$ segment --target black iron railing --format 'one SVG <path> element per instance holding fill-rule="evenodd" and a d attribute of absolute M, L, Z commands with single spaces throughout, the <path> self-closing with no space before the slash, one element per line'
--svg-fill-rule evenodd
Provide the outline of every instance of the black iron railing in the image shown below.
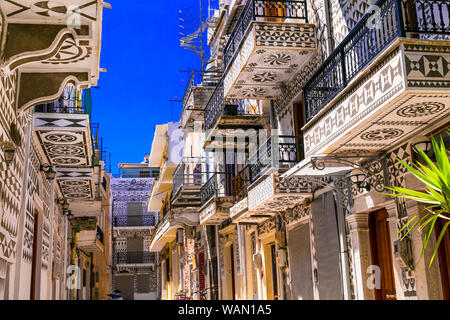
<path fill-rule="evenodd" d="M 214 197 L 222 197 L 231 195 L 231 188 L 228 187 L 229 184 L 231 187 L 231 175 L 227 173 L 214 173 L 201 188 L 200 191 L 201 205 L 203 205 L 207 202 Z"/>
<path fill-rule="evenodd" d="M 263 0 L 249 0 L 239 17 L 238 21 L 232 31 L 230 37 L 224 50 L 224 65 L 226 69 L 245 36 L 252 21 L 254 21 L 258 18 L 269 18 L 266 20 L 279 19 L 298 19 L 305 23 L 308 23 L 306 1 L 302 0 L 289 1 Z"/>
<path fill-rule="evenodd" d="M 197 186 L 201 187 L 204 181 L 203 177 L 209 172 L 209 169 L 212 169 L 213 163 L 213 159 L 205 157 L 184 157 L 175 170 L 173 176 L 173 190 L 172 195 L 176 195 L 181 186 Z"/>
<path fill-rule="evenodd" d="M 251 184 L 264 174 L 269 168 L 280 169 L 287 169 L 304 159 L 303 136 L 290 136 L 278 135 L 276 136 L 272 136 L 265 142 L 259 148 L 249 159 L 249 178 Z"/>
<path fill-rule="evenodd" d="M 262 113 L 257 105 L 252 105 L 248 99 L 241 100 L 235 99 L 225 99 L 224 96 L 223 77 L 219 82 L 212 94 L 205 108 L 204 112 L 204 116 L 205 126 L 206 130 L 212 129 L 216 124 L 221 116 L 254 116 Z"/>
<path fill-rule="evenodd" d="M 380 0 L 375 4 L 379 9 L 369 13 L 364 16 L 303 87 L 305 102 L 306 120 L 309 121 L 323 109 L 331 100 L 337 96 L 358 73 L 372 62 L 374 58 L 386 48 L 398 37 L 427 38 L 431 35 L 450 35 L 450 1 L 446 0 Z"/>
<path fill-rule="evenodd" d="M 133 264 L 154 263 L 155 261 L 155 255 L 153 252 L 135 251 L 125 251 L 121 252 L 115 252 L 114 255 L 114 261 L 116 265 L 119 264 Z"/>
<path fill-rule="evenodd" d="M 58 99 L 52 102 L 44 104 L 40 104 L 35 106 L 35 112 L 44 113 L 57 113 L 80 114 L 91 114 L 92 109 L 92 105 L 90 89 L 86 89 L 83 96 L 77 94 L 71 91 L 68 93 L 63 95 Z"/>
<path fill-rule="evenodd" d="M 184 93 L 182 101 L 183 103 L 183 108 L 188 107 L 187 104 L 190 93 L 193 87 L 195 87 L 199 85 L 208 87 L 212 87 L 216 86 L 220 78 L 220 72 L 214 71 L 191 71 L 191 75 Z"/>
<path fill-rule="evenodd" d="M 158 171 L 154 171 L 152 172 L 144 172 L 130 173 L 110 174 L 113 178 L 144 178 L 148 179 L 149 178 L 154 178 L 156 181 L 159 177 L 159 173 Z"/>
<path fill-rule="evenodd" d="M 151 226 L 155 226 L 155 217 L 152 215 L 117 215 L 119 216 L 114 216 L 113 220 L 114 224 L 114 227 L 138 227 L 142 226 L 144 227 Z"/>

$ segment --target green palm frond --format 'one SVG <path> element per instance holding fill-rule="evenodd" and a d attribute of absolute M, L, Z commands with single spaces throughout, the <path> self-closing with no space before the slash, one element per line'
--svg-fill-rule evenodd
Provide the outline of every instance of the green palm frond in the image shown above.
<path fill-rule="evenodd" d="M 424 163 L 417 161 L 415 164 L 409 165 L 404 161 L 397 159 L 404 167 L 418 179 L 423 182 L 426 188 L 425 192 L 395 186 L 393 187 L 384 187 L 394 193 L 382 193 L 390 196 L 413 200 L 429 205 L 426 209 L 427 213 L 422 218 L 418 219 L 419 215 L 414 216 L 399 230 L 398 234 L 405 232 L 402 239 L 409 234 L 410 231 L 416 228 L 421 232 L 426 229 L 423 242 L 422 255 L 423 255 L 427 246 L 436 222 L 440 218 L 448 222 L 446 222 L 437 240 L 429 266 L 431 266 L 437 252 L 440 243 L 450 223 L 450 167 L 449 154 L 441 137 L 440 144 L 432 137 L 432 145 L 436 160 L 435 164 L 424 151 L 418 148 L 417 152 L 424 161 Z"/>

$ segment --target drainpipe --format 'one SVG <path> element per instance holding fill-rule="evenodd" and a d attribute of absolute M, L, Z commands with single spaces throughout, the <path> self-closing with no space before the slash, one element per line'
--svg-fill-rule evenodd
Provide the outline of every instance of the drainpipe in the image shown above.
<path fill-rule="evenodd" d="M 340 260 L 342 275 L 342 279 L 344 298 L 346 300 L 351 300 L 350 272 L 349 263 L 348 249 L 346 237 L 345 224 L 345 211 L 343 210 L 341 205 L 342 201 L 341 196 L 335 191 L 333 191 L 334 200 L 338 230 L 339 243 L 340 253 Z"/>

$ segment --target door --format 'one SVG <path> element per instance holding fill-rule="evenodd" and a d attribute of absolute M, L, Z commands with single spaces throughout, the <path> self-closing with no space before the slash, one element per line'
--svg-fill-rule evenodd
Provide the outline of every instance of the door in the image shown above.
<path fill-rule="evenodd" d="M 204 291 L 206 287 L 205 282 L 205 258 L 204 249 L 202 248 L 198 253 L 198 261 L 199 267 L 198 266 L 199 279 L 199 291 L 202 292 Z M 202 293 L 199 296 L 201 300 L 203 298 Z"/>
<path fill-rule="evenodd" d="M 441 278 L 443 297 L 444 300 L 450 300 L 450 234 L 448 229 L 442 239 L 438 249 L 438 255 L 440 272 Z M 435 226 L 436 237 L 439 237 L 441 231 L 444 225 L 443 219 L 437 219 Z"/>
<path fill-rule="evenodd" d="M 276 254 L 276 247 L 275 243 L 273 243 L 270 245 L 271 255 L 271 266 L 272 276 L 273 294 L 273 298 L 274 300 L 278 300 L 278 277 L 277 273 Z"/>
<path fill-rule="evenodd" d="M 371 249 L 372 263 L 380 268 L 380 278 L 381 287 L 375 289 L 375 296 L 376 300 L 396 300 L 395 296 L 396 293 L 393 268 L 391 244 L 390 237 L 389 224 L 387 220 L 388 214 L 385 209 L 383 209 L 369 213 L 369 228 Z"/>
<path fill-rule="evenodd" d="M 235 291 L 236 293 L 235 286 L 235 274 L 234 257 L 234 247 L 232 244 L 230 247 L 230 253 L 231 271 L 231 275 L 232 293 L 232 300 L 235 300 Z"/>
<path fill-rule="evenodd" d="M 302 145 L 303 143 L 303 133 L 301 129 L 305 123 L 304 122 L 305 117 L 304 116 L 304 109 L 302 104 L 298 103 L 294 103 L 293 105 L 294 123 L 294 134 L 297 138 L 295 140 L 296 145 L 297 143 L 296 153 L 297 161 L 299 162 L 304 159 L 304 153 Z"/>
<path fill-rule="evenodd" d="M 283 1 L 276 1 L 278 2 L 270 1 L 265 1 L 264 6 L 264 15 L 266 16 L 265 20 L 268 21 L 282 22 L 284 21 L 286 16 L 287 16 L 287 3 Z"/>

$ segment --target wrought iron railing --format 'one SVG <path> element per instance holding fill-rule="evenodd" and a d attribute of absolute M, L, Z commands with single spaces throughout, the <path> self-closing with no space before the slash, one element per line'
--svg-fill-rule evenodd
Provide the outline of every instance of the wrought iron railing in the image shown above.
<path fill-rule="evenodd" d="M 56 113 L 79 114 L 91 114 L 92 108 L 92 103 L 91 98 L 90 89 L 85 89 L 83 96 L 79 97 L 75 94 L 71 94 L 70 97 L 63 95 L 55 101 L 49 103 L 36 105 L 35 108 L 35 112 L 44 113 Z"/>
<path fill-rule="evenodd" d="M 301 20 L 306 23 L 308 23 L 306 1 L 302 0 L 289 1 L 265 0 L 249 0 L 239 17 L 238 21 L 232 31 L 230 37 L 224 50 L 224 65 L 226 69 L 240 45 L 247 32 L 251 22 L 257 20 L 257 18 L 293 19 Z"/>
<path fill-rule="evenodd" d="M 137 251 L 123 251 L 119 252 L 115 252 L 114 255 L 114 264 L 133 264 L 154 263 L 155 261 L 155 255 L 153 252 Z"/>
<path fill-rule="evenodd" d="M 155 226 L 155 217 L 152 215 L 118 215 L 113 218 L 114 227 L 138 227 L 143 226 L 141 227 Z"/>
<path fill-rule="evenodd" d="M 205 126 L 206 130 L 212 129 L 216 124 L 221 116 L 252 116 L 261 114 L 261 110 L 260 110 L 258 105 L 252 105 L 248 99 L 241 100 L 235 99 L 225 99 L 224 96 L 223 77 L 219 82 L 212 94 L 208 102 L 204 111 L 204 116 Z"/>
<path fill-rule="evenodd" d="M 138 172 L 134 173 L 125 173 L 113 174 L 109 174 L 114 178 L 144 178 L 146 179 L 153 178 L 156 180 L 157 180 L 159 176 L 159 172 L 158 171 L 154 171 L 152 172 L 146 172 L 142 173 Z"/>
<path fill-rule="evenodd" d="M 251 184 L 265 173 L 265 172 L 271 168 L 278 169 L 287 169 L 304 159 L 303 136 L 293 136 L 278 135 L 269 137 L 249 159 L 249 179 Z"/>
<path fill-rule="evenodd" d="M 247 196 L 248 187 L 250 183 L 250 178 L 249 165 L 247 165 L 235 175 L 232 180 L 233 190 L 233 195 L 235 199 L 236 202 L 241 200 Z"/>
<path fill-rule="evenodd" d="M 201 205 L 203 205 L 207 202 L 214 197 L 219 197 L 230 196 L 231 194 L 230 188 L 227 188 L 227 179 L 229 179 L 231 185 L 231 175 L 227 173 L 214 173 L 201 188 L 200 191 Z"/>
<path fill-rule="evenodd" d="M 184 93 L 182 101 L 183 103 L 183 109 L 187 107 L 187 102 L 191 91 L 193 87 L 200 85 L 208 87 L 212 87 L 216 86 L 220 78 L 220 72 L 216 71 L 191 71 L 191 75 Z"/>
<path fill-rule="evenodd" d="M 181 186 L 197 186 L 201 187 L 204 181 L 204 177 L 208 174 L 209 170 L 213 168 L 213 158 L 203 157 L 184 157 L 175 170 L 173 176 L 173 190 L 172 195 L 176 195 Z"/>
<path fill-rule="evenodd" d="M 446 0 L 378 0 L 375 6 L 380 9 L 369 13 L 364 16 L 303 87 L 305 102 L 306 120 L 309 121 L 323 109 L 332 99 L 336 97 L 359 72 L 371 63 L 373 59 L 392 43 L 398 37 L 426 38 L 437 35 L 450 35 L 450 2 Z"/>

